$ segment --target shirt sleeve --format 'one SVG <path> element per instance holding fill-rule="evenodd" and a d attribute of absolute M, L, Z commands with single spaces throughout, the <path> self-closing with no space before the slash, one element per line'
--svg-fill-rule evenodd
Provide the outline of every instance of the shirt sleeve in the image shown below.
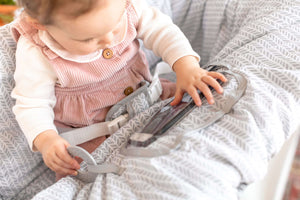
<path fill-rule="evenodd" d="M 12 92 L 12 97 L 16 99 L 16 103 L 13 109 L 13 111 L 20 126 L 27 139 L 30 146 L 33 151 L 37 151 L 33 145 L 34 139 L 42 132 L 48 130 L 54 130 L 57 132 L 54 122 L 54 113 L 53 108 L 56 102 L 55 93 L 55 85 L 57 78 L 55 73 L 49 62 L 42 53 L 38 47 L 33 44 L 27 39 L 21 36 L 17 44 L 16 57 L 16 70 L 14 76 L 15 82 L 15 86 Z"/>
<path fill-rule="evenodd" d="M 151 7 L 147 4 L 145 0 L 132 0 L 133 5 L 138 15 L 139 20 L 137 29 L 138 35 L 137 37 L 143 41 L 146 48 L 151 49 L 155 55 L 160 57 L 171 66 L 180 58 L 188 55 L 195 56 L 200 62 L 200 57 L 192 48 L 188 40 L 178 26 L 175 25 L 170 17 L 164 14 L 155 7 Z"/>

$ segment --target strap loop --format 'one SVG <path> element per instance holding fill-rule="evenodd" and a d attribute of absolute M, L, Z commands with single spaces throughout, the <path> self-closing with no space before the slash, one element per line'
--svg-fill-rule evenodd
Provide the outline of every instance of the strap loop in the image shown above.
<path fill-rule="evenodd" d="M 76 145 L 86 142 L 98 137 L 112 134 L 115 132 L 129 120 L 128 114 L 125 114 L 120 116 L 112 121 L 106 122 L 102 122 L 98 123 L 88 126 L 85 127 L 72 129 L 66 132 L 60 134 L 60 136 L 67 140 L 70 144 L 75 146 Z"/>
<path fill-rule="evenodd" d="M 74 157 L 76 156 L 81 158 L 86 162 L 87 166 L 87 171 L 81 170 L 76 171 L 78 172 L 78 173 L 76 177 L 82 181 L 90 183 L 90 182 L 94 182 L 98 174 L 111 173 L 118 174 L 116 175 L 120 175 L 122 174 L 124 170 L 118 166 L 114 164 L 109 164 L 105 163 L 100 165 L 98 165 L 90 153 L 89 153 L 84 149 L 78 146 L 71 146 L 67 149 L 69 153 L 69 154 L 73 156 Z"/>

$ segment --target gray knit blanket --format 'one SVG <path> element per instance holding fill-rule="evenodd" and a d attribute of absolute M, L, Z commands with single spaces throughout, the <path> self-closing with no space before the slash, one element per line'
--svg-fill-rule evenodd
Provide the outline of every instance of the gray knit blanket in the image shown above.
<path fill-rule="evenodd" d="M 300 0 L 148 0 L 150 4 L 159 7 L 162 11 L 171 16 L 174 21 L 184 32 L 196 51 L 200 54 L 202 67 L 213 65 L 229 67 L 231 71 L 246 78 L 247 87 L 241 97 L 229 112 L 210 125 L 204 128 L 198 128 L 214 111 L 213 107 L 204 102 L 202 107 L 195 109 L 179 123 L 147 148 L 160 149 L 169 149 L 177 137 L 181 137 L 180 146 L 164 155 L 150 158 L 128 157 L 120 154 L 120 148 L 132 133 L 142 127 L 161 106 L 163 102 L 156 104 L 149 109 L 135 117 L 98 147 L 92 154 L 97 163 L 112 163 L 125 169 L 121 175 L 111 174 L 99 174 L 93 183 L 85 183 L 73 177 L 66 177 L 55 183 L 55 175 L 44 165 L 40 154 L 31 152 L 25 138 L 16 122 L 11 109 L 14 102 L 9 95 L 14 85 L 13 74 L 15 66 L 14 57 L 16 45 L 12 38 L 9 25 L 0 28 L 0 134 L 0 199 L 25 199 L 55 199 L 60 200 L 83 199 L 135 199 L 139 200 L 158 199 L 198 199 L 231 200 L 238 199 L 238 192 L 247 185 L 262 178 L 266 172 L 269 161 L 280 149 L 283 143 L 293 134 L 300 124 Z M 230 97 L 240 84 L 231 79 L 225 87 L 224 96 L 215 95 L 217 105 L 221 105 L 222 99 Z M 146 50 L 149 63 L 154 66 L 160 59 Z"/>

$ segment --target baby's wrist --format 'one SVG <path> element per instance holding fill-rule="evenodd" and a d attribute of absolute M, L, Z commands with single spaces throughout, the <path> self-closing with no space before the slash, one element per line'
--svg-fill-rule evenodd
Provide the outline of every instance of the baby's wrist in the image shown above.
<path fill-rule="evenodd" d="M 52 130 L 47 130 L 41 133 L 34 139 L 33 144 L 33 148 L 35 148 L 40 152 L 42 153 L 43 149 L 46 145 L 45 144 L 50 142 L 54 140 L 55 138 L 59 137 L 59 136 L 56 131 Z"/>
<path fill-rule="evenodd" d="M 180 58 L 173 64 L 172 68 L 175 73 L 176 73 L 180 70 L 182 69 L 186 69 L 188 67 L 200 67 L 199 64 L 198 60 L 195 56 L 189 55 L 187 56 L 185 56 Z"/>

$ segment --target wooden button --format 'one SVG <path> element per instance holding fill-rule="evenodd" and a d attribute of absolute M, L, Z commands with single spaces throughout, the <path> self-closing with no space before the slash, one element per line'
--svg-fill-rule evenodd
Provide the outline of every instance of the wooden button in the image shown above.
<path fill-rule="evenodd" d="M 110 49 L 104 49 L 102 54 L 105 59 L 109 59 L 113 57 L 113 51 Z"/>
<path fill-rule="evenodd" d="M 130 86 L 128 87 L 124 90 L 124 94 L 127 96 L 131 94 L 131 92 L 132 94 L 134 90 L 132 90 L 134 89 Z"/>

